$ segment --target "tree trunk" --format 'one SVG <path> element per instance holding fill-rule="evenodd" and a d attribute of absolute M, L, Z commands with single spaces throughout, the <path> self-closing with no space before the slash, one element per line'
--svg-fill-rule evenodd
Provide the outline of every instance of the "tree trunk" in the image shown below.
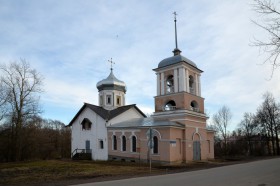
<path fill-rule="evenodd" d="M 276 143 L 277 155 L 280 155 L 279 141 L 278 132 L 276 126 L 275 129 L 275 133 L 276 139 Z"/>
<path fill-rule="evenodd" d="M 271 137 L 268 131 L 267 134 L 266 141 L 267 143 L 268 155 L 272 155 L 270 141 Z"/>
<path fill-rule="evenodd" d="M 276 155 L 275 145 L 275 141 L 273 129 L 271 126 L 270 129 L 271 138 L 272 146 L 272 152 L 273 154 L 271 155 Z"/>
<path fill-rule="evenodd" d="M 249 154 L 251 157 L 252 153 L 252 143 L 250 137 L 248 138 L 249 148 Z"/>

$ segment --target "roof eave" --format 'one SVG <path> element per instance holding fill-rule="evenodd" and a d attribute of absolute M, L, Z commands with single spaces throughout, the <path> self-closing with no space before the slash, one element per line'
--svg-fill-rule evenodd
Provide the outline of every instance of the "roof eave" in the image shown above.
<path fill-rule="evenodd" d="M 170 64 L 162 67 L 159 67 L 151 70 L 158 72 L 156 71 L 158 71 L 167 67 L 174 65 L 174 66 L 180 63 L 185 63 L 189 65 L 197 70 L 201 73 L 205 72 L 200 69 L 185 61 L 182 61 L 174 64 Z"/>
<path fill-rule="evenodd" d="M 168 128 L 166 127 L 172 128 L 170 127 L 174 128 L 178 128 L 185 129 L 185 128 L 184 126 L 180 126 L 166 125 L 159 125 L 155 126 L 119 126 L 121 127 L 113 126 L 109 126 L 106 128 L 111 129 L 124 129 L 139 128 L 152 128 L 150 127 L 154 128 L 158 128 L 156 127 L 163 128 Z"/>
<path fill-rule="evenodd" d="M 125 110 L 117 115 L 115 115 L 112 117 L 108 116 L 108 120 L 110 120 L 120 115 L 128 110 L 132 108 L 135 108 L 144 118 L 148 117 L 135 105 L 137 104 L 133 104 L 129 105 L 121 106 L 123 107 L 131 107 L 129 109 Z M 118 109 L 117 107 L 116 109 Z"/>
<path fill-rule="evenodd" d="M 66 124 L 66 128 L 67 127 L 73 126 L 72 125 L 81 112 L 85 109 L 86 105 L 86 103 L 84 103 L 84 104 L 74 117 L 67 126 Z"/>

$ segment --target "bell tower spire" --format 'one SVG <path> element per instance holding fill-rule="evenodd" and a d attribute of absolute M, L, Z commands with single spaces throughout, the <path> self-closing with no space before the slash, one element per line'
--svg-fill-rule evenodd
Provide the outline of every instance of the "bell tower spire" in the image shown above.
<path fill-rule="evenodd" d="M 176 20 L 177 17 L 176 16 L 178 15 L 175 11 L 173 12 L 174 16 L 175 30 L 175 49 L 173 50 L 174 56 L 179 55 L 180 55 L 181 52 L 178 47 L 177 36 L 177 24 L 176 26 L 177 18 Z"/>

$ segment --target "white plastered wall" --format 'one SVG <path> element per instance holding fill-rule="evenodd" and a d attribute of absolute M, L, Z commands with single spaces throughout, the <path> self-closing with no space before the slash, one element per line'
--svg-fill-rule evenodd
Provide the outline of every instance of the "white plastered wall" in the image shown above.
<path fill-rule="evenodd" d="M 90 109 L 89 108 L 85 108 L 73 123 L 72 126 L 72 141 L 71 146 L 72 152 L 76 149 L 85 149 L 85 141 L 88 140 L 90 141 L 90 147 L 92 150 L 92 159 L 95 160 L 107 160 L 108 158 L 108 146 L 107 131 L 105 121 L 106 123 L 106 121 Z M 84 118 L 88 118 L 92 123 L 92 125 L 90 130 L 83 130 L 82 127 L 81 122 L 82 122 Z M 99 140 L 103 140 L 104 145 L 104 149 L 100 149 L 99 144 Z"/>
<path fill-rule="evenodd" d="M 136 118 L 143 118 L 143 115 L 138 112 L 135 108 L 132 108 L 123 113 L 117 116 L 109 121 L 108 120 L 108 125 L 112 125 L 116 123 L 117 123 L 131 119 Z"/>

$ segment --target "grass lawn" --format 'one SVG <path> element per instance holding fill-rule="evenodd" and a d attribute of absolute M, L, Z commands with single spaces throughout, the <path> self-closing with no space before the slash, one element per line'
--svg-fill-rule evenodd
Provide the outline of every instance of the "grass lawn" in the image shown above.
<path fill-rule="evenodd" d="M 38 185 L 57 182 L 61 181 L 72 180 L 90 179 L 97 178 L 111 177 L 116 179 L 123 176 L 128 177 L 132 177 L 140 175 L 147 175 L 149 172 L 149 167 L 144 164 L 120 162 L 105 162 L 83 161 L 75 161 L 49 160 L 44 161 L 32 161 L 28 162 L 6 163 L 0 163 L 0 185 L 31 185 L 38 184 Z M 157 174 L 164 171 L 159 169 L 154 169 L 152 172 Z"/>
<path fill-rule="evenodd" d="M 0 163 L 0 185 L 14 185 L 43 186 L 47 186 L 52 185 L 61 186 L 91 182 L 103 181 L 151 175 L 172 173 L 197 170 L 233 164 L 259 160 L 262 159 L 271 158 L 273 157 L 260 157 L 258 158 L 246 159 L 238 161 L 232 161 L 218 160 L 206 162 L 192 162 L 185 164 L 169 166 L 162 166 L 153 164 L 152 174 L 150 173 L 149 164 L 143 164 L 127 162 L 109 161 L 83 161 L 61 160 L 29 161 L 23 162 Z"/>

